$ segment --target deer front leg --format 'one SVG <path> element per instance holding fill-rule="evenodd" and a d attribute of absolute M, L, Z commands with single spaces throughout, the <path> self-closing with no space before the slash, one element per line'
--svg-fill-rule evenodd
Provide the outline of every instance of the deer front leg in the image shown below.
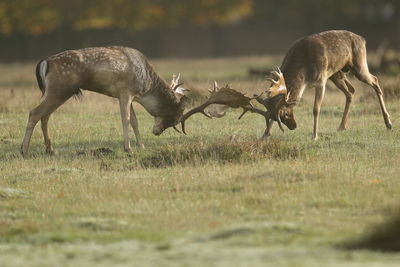
<path fill-rule="evenodd" d="M 136 144 L 138 148 L 144 148 L 139 131 L 138 125 L 138 121 L 135 113 L 131 104 L 130 109 L 130 122 L 134 132 L 136 139 Z"/>
<path fill-rule="evenodd" d="M 126 153 L 131 153 L 131 147 L 129 137 L 129 133 L 130 113 L 130 107 L 132 102 L 132 98 L 129 96 L 122 94 L 119 99 L 121 117 L 123 130 L 124 145 L 124 149 Z"/>
<path fill-rule="evenodd" d="M 261 136 L 261 140 L 264 140 L 271 136 L 271 131 L 274 121 L 271 119 L 267 119 L 266 117 L 266 128 L 264 133 L 262 137 Z"/>
<path fill-rule="evenodd" d="M 314 121 L 313 136 L 312 138 L 314 141 L 318 139 L 318 126 L 320 109 L 324 95 L 325 91 L 325 82 L 315 86 L 315 98 L 313 111 Z"/>

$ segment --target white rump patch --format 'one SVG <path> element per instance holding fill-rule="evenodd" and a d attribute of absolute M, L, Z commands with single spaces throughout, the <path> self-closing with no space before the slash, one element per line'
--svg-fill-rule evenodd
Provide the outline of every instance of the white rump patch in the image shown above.
<path fill-rule="evenodd" d="M 42 61 L 39 67 L 39 74 L 43 83 L 45 90 L 46 91 L 47 86 L 47 82 L 46 75 L 47 67 L 48 65 L 46 60 L 45 60 L 43 61 Z"/>

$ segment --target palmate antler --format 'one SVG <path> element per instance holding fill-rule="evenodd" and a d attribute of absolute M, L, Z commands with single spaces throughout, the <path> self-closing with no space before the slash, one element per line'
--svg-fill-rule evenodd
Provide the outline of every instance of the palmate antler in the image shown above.
<path fill-rule="evenodd" d="M 251 98 L 244 95 L 244 94 L 232 89 L 227 85 L 225 87 L 219 88 L 217 83 L 215 81 L 213 90 L 210 90 L 211 95 L 209 97 L 206 102 L 197 107 L 194 108 L 183 115 L 180 121 L 181 123 L 182 130 L 186 135 L 185 128 L 185 121 L 191 116 L 196 113 L 200 113 L 209 118 L 213 118 L 203 110 L 207 107 L 212 104 L 220 104 L 228 106 L 232 108 L 243 108 L 243 112 L 240 116 L 239 119 L 248 111 L 254 112 L 264 116 L 268 122 L 269 116 L 269 112 L 257 109 L 249 102 L 256 97 Z"/>

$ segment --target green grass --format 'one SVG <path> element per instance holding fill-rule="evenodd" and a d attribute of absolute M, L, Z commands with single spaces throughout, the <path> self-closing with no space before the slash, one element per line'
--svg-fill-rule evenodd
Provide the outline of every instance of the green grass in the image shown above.
<path fill-rule="evenodd" d="M 141 266 L 209 266 L 213 265 L 274 266 L 397 266 L 400 254 L 340 249 L 341 245 L 360 238 L 372 228 L 398 214 L 400 182 L 400 132 L 397 126 L 400 110 L 397 98 L 386 103 L 394 121 L 394 130 L 386 131 L 375 97 L 357 98 L 351 111 L 348 131 L 337 132 L 345 97 L 337 90 L 328 90 L 320 118 L 320 141 L 311 142 L 313 90 L 307 90 L 295 113 L 300 128 L 282 133 L 275 127 L 272 137 L 266 141 L 258 140 L 264 130 L 264 119 L 254 114 L 246 114 L 242 120 L 237 120 L 241 110 L 230 110 L 224 118 L 210 120 L 198 114 L 187 121 L 187 136 L 168 130 L 159 137 L 150 134 L 153 120 L 140 106 L 136 106 L 141 131 L 146 150 L 134 150 L 130 157 L 123 152 L 121 123 L 116 100 L 89 93 L 80 101 L 71 100 L 53 115 L 49 124 L 50 132 L 57 155 L 46 156 L 39 124 L 32 138 L 29 157 L 24 159 L 18 154 L 29 110 L 38 103 L 41 94 L 34 84 L 33 65 L 2 65 L 0 70 L 8 74 L 0 79 L 0 262 L 5 266 L 55 266 L 130 265 L 134 262 Z M 188 85 L 199 90 L 202 95 L 214 79 L 230 82 L 233 88 L 256 91 L 264 81 L 246 78 L 247 66 L 260 66 L 264 59 L 268 66 L 279 65 L 269 57 L 258 59 L 253 58 L 181 61 L 156 61 L 155 66 L 165 78 L 180 70 Z M 356 83 L 358 97 L 365 96 L 370 89 Z"/>

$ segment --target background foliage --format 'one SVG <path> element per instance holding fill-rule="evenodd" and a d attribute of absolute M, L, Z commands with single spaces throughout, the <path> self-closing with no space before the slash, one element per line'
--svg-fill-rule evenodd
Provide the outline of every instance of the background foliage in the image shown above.
<path fill-rule="evenodd" d="M 370 47 L 375 48 L 386 38 L 392 47 L 400 47 L 400 2 L 395 0 L 326 0 L 322 1 L 312 0 L 198 0 L 194 1 L 178 0 L 89 0 L 85 1 L 75 0 L 0 0 L 0 47 L 8 53 L 0 54 L 0 61 L 24 61 L 35 60 L 53 53 L 68 49 L 91 46 L 114 45 L 122 45 L 135 47 L 151 57 L 235 56 L 252 54 L 283 53 L 297 39 L 304 35 L 331 29 L 345 29 L 356 32 L 367 38 Z"/>

